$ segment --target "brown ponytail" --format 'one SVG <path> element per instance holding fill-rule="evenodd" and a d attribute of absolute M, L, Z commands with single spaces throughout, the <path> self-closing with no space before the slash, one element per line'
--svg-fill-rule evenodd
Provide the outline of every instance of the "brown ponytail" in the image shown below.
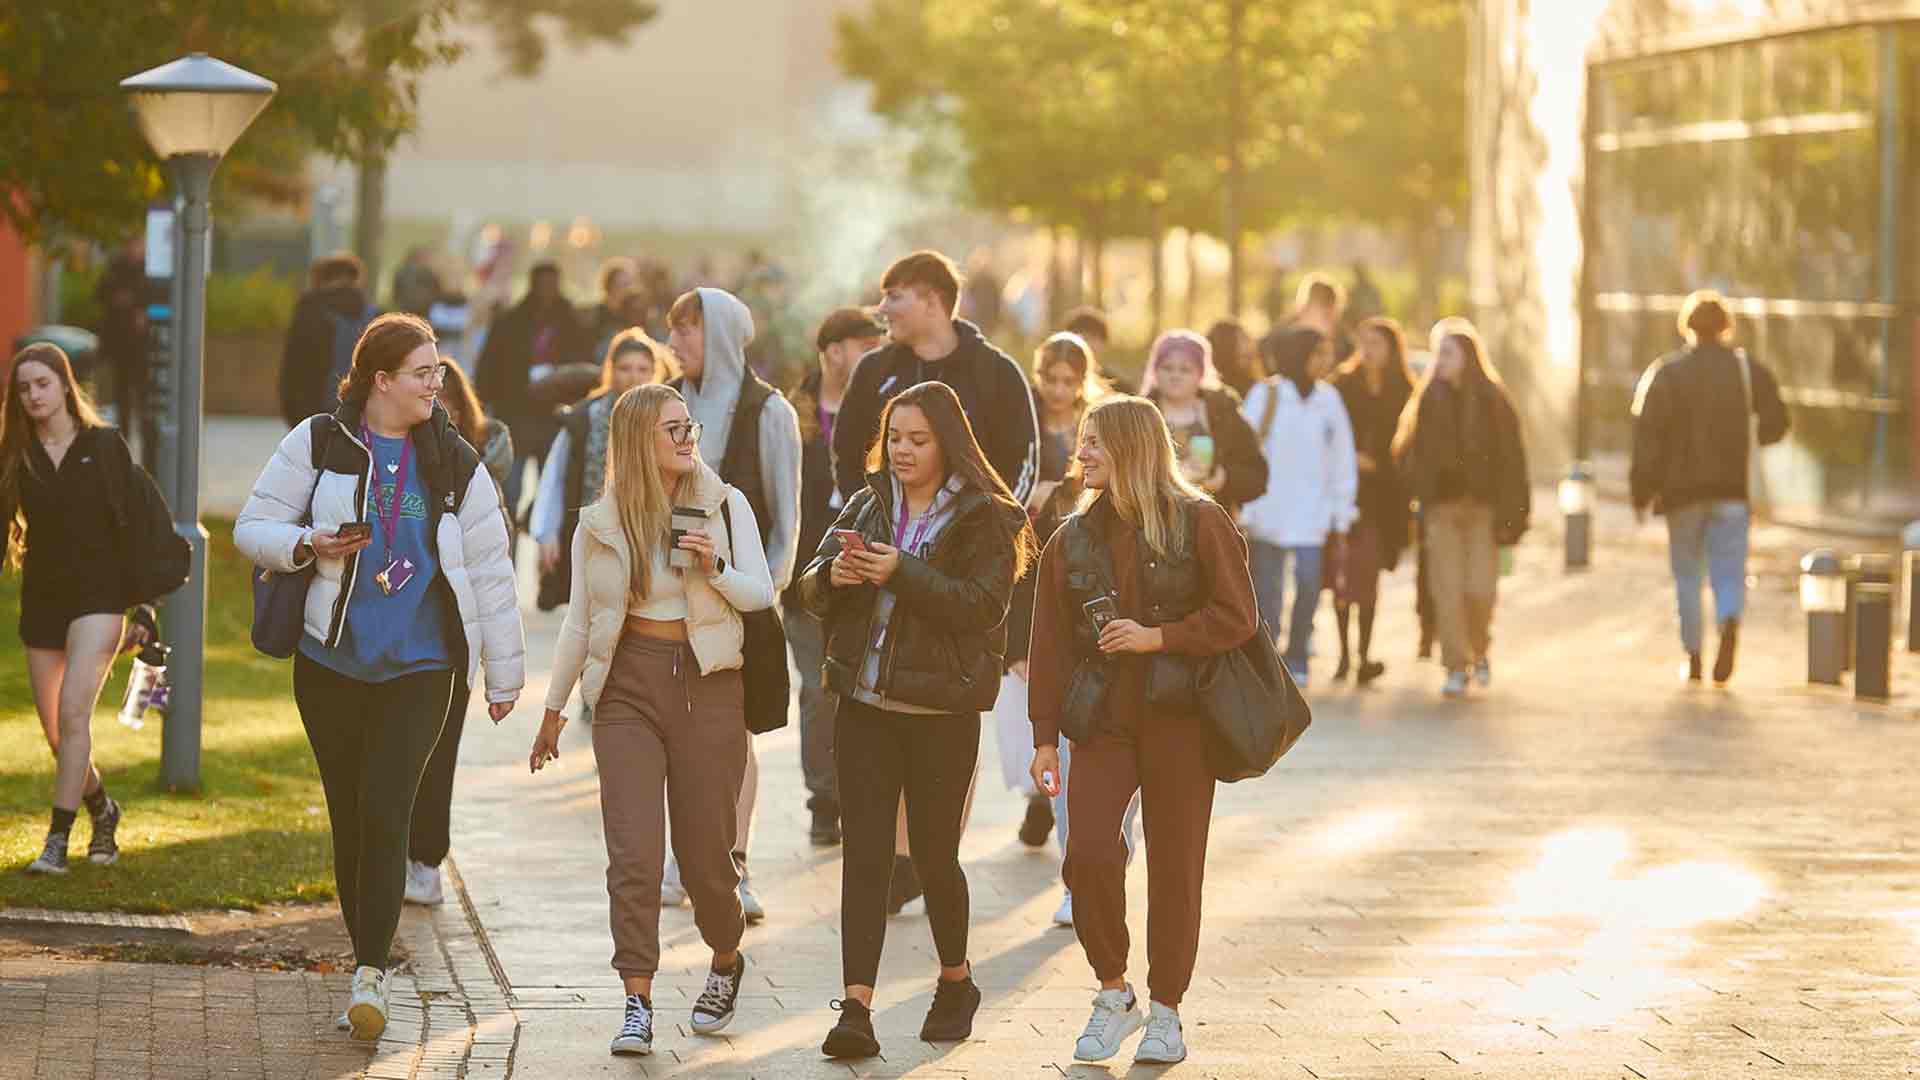
<path fill-rule="evenodd" d="M 422 345 L 436 343 L 437 339 L 430 325 L 418 316 L 404 313 L 380 315 L 370 323 L 355 346 L 350 372 L 340 383 L 337 394 L 341 403 L 363 408 L 373 388 L 375 374 L 382 372 L 392 374 L 400 368 L 407 356 Z"/>

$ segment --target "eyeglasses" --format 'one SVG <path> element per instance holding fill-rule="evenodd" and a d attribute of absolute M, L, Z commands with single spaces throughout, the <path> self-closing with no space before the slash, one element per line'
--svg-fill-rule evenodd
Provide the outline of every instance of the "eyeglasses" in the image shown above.
<path fill-rule="evenodd" d="M 420 367 L 410 370 L 408 374 L 428 385 L 436 385 L 442 383 L 446 379 L 448 365 L 444 363 Z"/>
<path fill-rule="evenodd" d="M 677 421 L 666 423 L 662 425 L 675 446 L 685 446 L 697 441 L 703 429 L 702 425 L 696 421 Z"/>

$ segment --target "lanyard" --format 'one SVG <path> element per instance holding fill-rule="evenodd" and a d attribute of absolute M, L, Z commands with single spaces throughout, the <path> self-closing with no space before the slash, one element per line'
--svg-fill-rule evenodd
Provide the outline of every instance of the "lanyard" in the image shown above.
<path fill-rule="evenodd" d="M 915 554 L 931 523 L 938 505 L 941 492 L 936 492 L 926 511 L 920 516 L 918 525 L 912 539 L 900 548 L 903 553 Z M 894 532 L 896 541 L 904 535 L 908 521 L 908 508 L 907 501 L 903 491 L 898 519 Z"/>
<path fill-rule="evenodd" d="M 379 508 L 377 496 L 378 486 L 377 474 L 375 481 L 377 517 L 381 526 L 387 550 L 390 554 L 394 545 L 401 501 L 407 478 L 410 459 L 411 440 L 410 435 L 402 437 L 402 446 L 397 467 L 391 470 L 395 478 L 392 497 L 388 506 L 383 509 Z M 377 469 L 378 464 L 374 440 L 369 430 L 363 425 L 361 432 L 370 456 Z"/>

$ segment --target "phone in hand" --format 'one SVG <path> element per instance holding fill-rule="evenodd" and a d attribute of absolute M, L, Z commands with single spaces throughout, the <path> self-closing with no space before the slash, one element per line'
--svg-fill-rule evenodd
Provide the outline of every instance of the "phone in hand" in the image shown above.
<path fill-rule="evenodd" d="M 1103 631 L 1106 625 L 1118 617 L 1117 608 L 1114 598 L 1110 595 L 1102 595 L 1086 602 L 1082 606 L 1091 620 L 1096 637 Z"/>
<path fill-rule="evenodd" d="M 868 549 L 863 537 L 858 531 L 851 529 L 836 529 L 835 535 L 839 542 L 842 552 L 864 552 Z"/>
<path fill-rule="evenodd" d="M 372 526 L 370 522 L 355 521 L 342 524 L 336 532 L 336 539 L 343 542 L 354 542 L 372 538 Z"/>

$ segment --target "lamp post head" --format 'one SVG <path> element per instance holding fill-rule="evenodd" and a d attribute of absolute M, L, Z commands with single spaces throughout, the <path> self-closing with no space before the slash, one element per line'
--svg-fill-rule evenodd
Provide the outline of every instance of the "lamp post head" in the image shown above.
<path fill-rule="evenodd" d="M 217 158 L 223 156 L 269 102 L 278 87 L 273 82 L 200 52 L 123 79 L 119 85 L 128 95 L 145 138 L 162 159 L 188 155 L 201 155 Z"/>

